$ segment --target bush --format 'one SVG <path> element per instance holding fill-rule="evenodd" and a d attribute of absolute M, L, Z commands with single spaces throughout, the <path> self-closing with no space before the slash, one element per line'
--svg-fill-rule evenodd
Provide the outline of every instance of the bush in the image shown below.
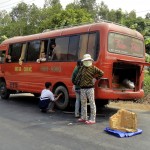
<path fill-rule="evenodd" d="M 145 96 L 147 96 L 150 92 L 150 75 L 146 73 L 145 72 L 144 83 L 144 88 Z"/>

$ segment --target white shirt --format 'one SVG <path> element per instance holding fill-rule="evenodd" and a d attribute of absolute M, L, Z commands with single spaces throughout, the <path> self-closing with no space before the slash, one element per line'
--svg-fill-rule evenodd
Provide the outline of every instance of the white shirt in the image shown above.
<path fill-rule="evenodd" d="M 51 99 L 49 100 L 54 101 L 55 100 L 54 95 L 50 90 L 46 89 L 42 90 L 40 98 L 41 101 L 47 99 Z"/>

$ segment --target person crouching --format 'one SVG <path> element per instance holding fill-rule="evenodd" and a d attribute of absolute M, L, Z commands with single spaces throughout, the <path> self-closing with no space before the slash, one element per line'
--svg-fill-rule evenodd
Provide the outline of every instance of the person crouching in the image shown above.
<path fill-rule="evenodd" d="M 50 89 L 52 85 L 50 82 L 46 82 L 45 85 L 45 89 L 42 90 L 39 102 L 39 107 L 42 113 L 43 112 L 54 112 L 54 110 L 53 110 L 55 102 L 57 101 L 62 94 L 61 92 L 57 97 L 54 97 L 54 95 L 51 91 Z"/>

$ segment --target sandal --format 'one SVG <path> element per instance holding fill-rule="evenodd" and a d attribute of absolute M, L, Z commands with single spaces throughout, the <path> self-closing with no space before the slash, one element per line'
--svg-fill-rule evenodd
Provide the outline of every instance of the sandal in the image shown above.
<path fill-rule="evenodd" d="M 85 120 L 85 124 L 90 125 L 91 124 L 95 124 L 97 122 L 90 120 L 86 121 Z"/>
<path fill-rule="evenodd" d="M 75 118 L 80 118 L 80 115 L 75 115 Z"/>
<path fill-rule="evenodd" d="M 56 112 L 53 110 L 48 110 L 47 112 L 52 113 Z"/>
<path fill-rule="evenodd" d="M 81 118 L 80 119 L 79 117 L 78 122 L 85 122 L 87 121 Z"/>

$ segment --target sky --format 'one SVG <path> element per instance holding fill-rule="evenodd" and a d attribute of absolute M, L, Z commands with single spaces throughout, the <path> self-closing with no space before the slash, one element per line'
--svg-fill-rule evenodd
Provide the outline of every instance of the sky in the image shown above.
<path fill-rule="evenodd" d="M 150 0 L 103 0 L 106 5 L 108 6 L 109 10 L 112 9 L 116 10 L 120 8 L 121 8 L 124 13 L 126 11 L 129 12 L 133 10 L 135 10 L 137 15 L 137 16 L 141 16 L 141 17 L 145 18 L 145 15 L 149 12 L 150 14 Z M 1 10 L 5 10 L 9 11 L 20 2 L 24 2 L 28 4 L 30 4 L 34 3 L 39 7 L 43 7 L 44 1 L 45 0 L 0 0 L 0 12 Z M 74 0 L 60 0 L 60 2 L 65 9 L 65 6 L 70 3 L 74 2 Z M 96 0 L 97 3 L 100 4 L 102 0 Z"/>

